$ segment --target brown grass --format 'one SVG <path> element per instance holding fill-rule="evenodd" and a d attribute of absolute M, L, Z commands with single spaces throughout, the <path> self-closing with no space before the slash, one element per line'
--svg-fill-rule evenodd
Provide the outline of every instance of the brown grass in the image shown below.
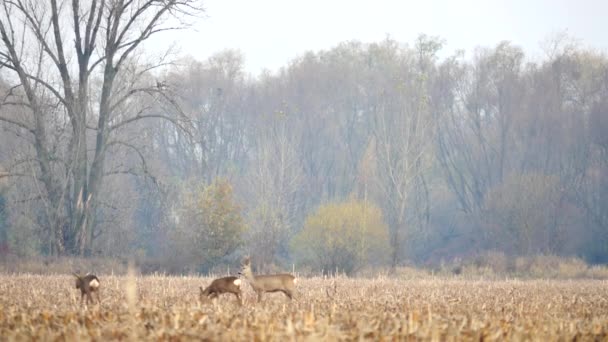
<path fill-rule="evenodd" d="M 261 304 L 255 304 L 253 292 L 246 284 L 244 305 L 240 308 L 232 296 L 221 296 L 217 301 L 203 305 L 197 302 L 198 286 L 208 285 L 211 278 L 151 276 L 100 276 L 102 303 L 85 309 L 79 306 L 79 297 L 71 276 L 3 275 L 0 279 L 0 334 L 3 340 L 222 340 L 238 340 L 255 341 L 391 339 L 462 340 L 553 340 L 561 339 L 606 340 L 608 336 L 608 315 L 607 282 L 598 280 L 579 280 L 477 281 L 458 279 L 394 279 L 383 277 L 374 279 L 324 278 L 299 279 L 297 300 L 291 302 L 282 294 L 266 294 Z"/>
<path fill-rule="evenodd" d="M 51 275 L 56 274 L 70 274 L 75 271 L 80 271 L 85 272 L 88 270 L 94 270 L 97 272 L 105 274 L 126 274 L 128 264 L 127 260 L 121 260 L 113 258 L 90 258 L 68 257 L 38 257 L 20 258 L 14 255 L 10 255 L 0 258 L 0 273 L 4 274 L 19 273 L 25 273 Z"/>

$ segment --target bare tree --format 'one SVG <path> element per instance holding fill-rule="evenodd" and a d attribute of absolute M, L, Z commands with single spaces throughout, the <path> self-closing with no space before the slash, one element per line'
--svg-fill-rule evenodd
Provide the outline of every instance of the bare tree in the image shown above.
<path fill-rule="evenodd" d="M 215 178 L 240 171 L 247 152 L 246 136 L 246 128 L 249 122 L 248 89 L 243 68 L 244 62 L 243 57 L 238 51 L 228 50 L 214 55 L 204 62 L 186 60 L 183 68 L 174 68 L 168 77 L 179 96 L 179 104 L 183 111 L 191 120 L 191 130 L 187 134 L 176 129 L 174 125 L 164 123 L 159 136 L 161 140 L 159 146 L 164 159 L 171 165 L 175 165 L 174 172 L 179 177 L 202 177 L 208 184 Z"/>
<path fill-rule="evenodd" d="M 421 35 L 413 55 L 399 52 L 395 46 L 387 45 L 379 58 L 393 55 L 394 60 L 385 60 L 386 83 L 380 85 L 377 101 L 372 104 L 374 121 L 372 134 L 377 164 L 377 180 L 390 232 L 391 254 L 391 266 L 395 267 L 400 260 L 405 239 L 409 237 L 420 228 L 424 220 L 420 220 L 420 211 L 428 213 L 428 198 L 424 174 L 430 167 L 435 127 L 435 121 L 430 110 L 428 91 L 428 78 L 432 76 L 437 51 L 441 48 L 441 42 Z M 386 69 L 392 65 L 393 70 Z"/>
<path fill-rule="evenodd" d="M 467 66 L 454 64 L 454 100 L 450 106 L 442 111 L 438 133 L 438 157 L 450 188 L 457 197 L 462 210 L 467 213 L 479 212 L 482 207 L 485 193 L 494 185 L 501 182 L 505 173 L 509 172 L 508 164 L 510 155 L 513 149 L 512 142 L 513 115 L 518 111 L 517 105 L 521 102 L 521 90 L 519 86 L 519 76 L 523 55 L 519 49 L 503 41 L 493 50 L 478 50 L 475 64 Z"/>
<path fill-rule="evenodd" d="M 20 105 L 26 107 L 29 115 L 16 119 L 0 115 L 0 120 L 17 127 L 33 137 L 34 156 L 30 164 L 35 171 L 34 179 L 42 185 L 41 195 L 45 204 L 46 218 L 52 244 L 50 253 L 57 255 L 67 253 L 87 254 L 91 252 L 95 214 L 103 181 L 107 173 L 106 162 L 110 147 L 121 147 L 133 150 L 138 149 L 124 141 L 114 139 L 118 131 L 133 123 L 146 118 L 163 118 L 177 123 L 175 116 L 161 112 L 150 112 L 146 106 L 133 110 L 133 99 L 139 96 L 148 96 L 165 103 L 172 103 L 163 86 L 146 82 L 146 77 L 158 64 L 134 70 L 136 50 L 152 36 L 160 32 L 185 26 L 182 21 L 172 26 L 171 18 L 183 18 L 200 13 L 199 0 L 113 0 L 67 1 L 5 0 L 0 11 L 0 65 L 12 71 L 13 85 L 4 97 L 5 104 Z M 68 128 L 64 132 L 67 141 L 63 153 L 48 144 L 54 128 L 49 122 Z M 120 78 L 132 70 L 129 81 Z"/>
<path fill-rule="evenodd" d="M 280 254 L 285 255 L 285 248 L 296 227 L 298 210 L 301 210 L 300 198 L 302 179 L 302 171 L 301 162 L 296 153 L 296 146 L 291 139 L 288 123 L 289 119 L 279 112 L 267 116 L 263 124 L 257 127 L 253 150 L 253 157 L 250 162 L 249 171 L 245 176 L 244 195 L 247 199 L 249 220 L 251 224 L 248 241 L 248 247 L 261 267 L 266 267 L 275 263 Z"/>

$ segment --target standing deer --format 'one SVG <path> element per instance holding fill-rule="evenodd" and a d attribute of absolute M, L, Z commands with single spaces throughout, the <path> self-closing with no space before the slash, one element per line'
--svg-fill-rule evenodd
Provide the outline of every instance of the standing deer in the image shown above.
<path fill-rule="evenodd" d="M 246 257 L 242 263 L 242 267 L 239 274 L 244 276 L 257 294 L 257 301 L 260 302 L 262 298 L 263 293 L 268 292 L 282 292 L 291 300 L 295 291 L 296 278 L 290 274 L 257 275 L 253 274 L 251 269 L 250 258 Z"/>
<path fill-rule="evenodd" d="M 87 304 L 94 301 L 91 295 L 92 291 L 96 293 L 98 303 L 100 303 L 99 291 L 100 283 L 99 278 L 92 274 L 89 274 L 82 276 L 76 273 L 72 273 L 76 278 L 76 289 L 80 289 L 81 293 L 81 306 L 85 295 L 87 296 Z"/>
<path fill-rule="evenodd" d="M 210 285 L 204 289 L 200 286 L 200 298 L 202 302 L 205 298 L 210 299 L 217 298 L 220 294 L 227 293 L 231 293 L 235 295 L 237 299 L 238 303 L 242 305 L 241 298 L 241 288 L 240 290 L 241 281 L 239 278 L 232 276 L 227 277 L 219 278 L 212 281 Z"/>

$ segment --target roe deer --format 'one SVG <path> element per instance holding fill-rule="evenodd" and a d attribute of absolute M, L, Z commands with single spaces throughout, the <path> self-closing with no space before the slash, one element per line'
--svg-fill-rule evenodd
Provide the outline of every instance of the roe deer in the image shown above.
<path fill-rule="evenodd" d="M 100 303 L 99 292 L 100 283 L 99 278 L 92 274 L 89 274 L 82 276 L 76 273 L 72 273 L 76 278 L 76 289 L 80 289 L 81 293 L 81 306 L 85 295 L 87 296 L 87 304 L 94 301 L 91 295 L 92 291 L 96 293 L 98 303 Z"/>
<path fill-rule="evenodd" d="M 262 298 L 263 293 L 268 292 L 282 292 L 291 300 L 295 291 L 296 278 L 290 274 L 257 275 L 253 274 L 251 269 L 250 258 L 246 257 L 242 263 L 242 267 L 239 274 L 244 276 L 257 294 L 257 301 L 260 302 Z"/>
<path fill-rule="evenodd" d="M 241 279 L 233 276 L 229 276 L 227 277 L 219 278 L 212 281 L 210 285 L 204 289 L 200 286 L 200 298 L 202 302 L 205 297 L 209 299 L 217 298 L 220 294 L 227 293 L 231 293 L 235 295 L 239 304 L 242 304 L 241 299 L 241 291 L 240 287 L 241 283 Z"/>

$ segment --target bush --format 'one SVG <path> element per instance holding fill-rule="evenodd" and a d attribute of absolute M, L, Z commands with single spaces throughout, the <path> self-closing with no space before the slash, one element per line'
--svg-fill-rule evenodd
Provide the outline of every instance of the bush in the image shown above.
<path fill-rule="evenodd" d="M 533 255 L 537 253 L 550 252 L 558 246 L 561 239 L 560 232 L 554 229 L 554 219 L 558 202 L 559 188 L 559 179 L 555 176 L 551 176 L 535 173 L 515 174 L 506 177 L 505 181 L 490 190 L 485 198 L 486 213 L 485 217 L 486 229 L 494 243 L 494 247 L 509 254 L 528 255 Z"/>
<path fill-rule="evenodd" d="M 208 272 L 211 267 L 221 262 L 223 258 L 234 252 L 242 243 L 242 236 L 246 229 L 241 215 L 241 207 L 234 201 L 232 187 L 226 179 L 218 179 L 208 186 L 202 185 L 186 188 L 182 195 L 181 205 L 177 217 L 177 226 L 172 236 L 172 242 L 174 253 L 168 256 L 173 266 L 171 272 L 183 273 Z"/>
<path fill-rule="evenodd" d="M 491 251 L 483 253 L 471 258 L 462 260 L 456 259 L 449 263 L 442 264 L 439 271 L 444 275 L 461 275 L 466 277 L 477 276 L 488 278 L 517 277 L 526 278 L 565 279 L 592 278 L 595 279 L 608 279 L 608 267 L 604 266 L 594 266 L 590 267 L 584 260 L 576 257 L 562 257 L 551 255 L 542 255 L 513 257 L 509 257 L 500 252 Z"/>
<path fill-rule="evenodd" d="M 384 263 L 388 255 L 388 231 L 379 208 L 372 204 L 359 201 L 353 200 L 343 203 L 331 203 L 321 207 L 313 214 L 307 218 L 303 229 L 292 241 L 292 248 L 297 257 L 304 265 L 323 270 L 324 273 L 340 272 L 351 274 L 364 266 L 376 266 Z"/>

